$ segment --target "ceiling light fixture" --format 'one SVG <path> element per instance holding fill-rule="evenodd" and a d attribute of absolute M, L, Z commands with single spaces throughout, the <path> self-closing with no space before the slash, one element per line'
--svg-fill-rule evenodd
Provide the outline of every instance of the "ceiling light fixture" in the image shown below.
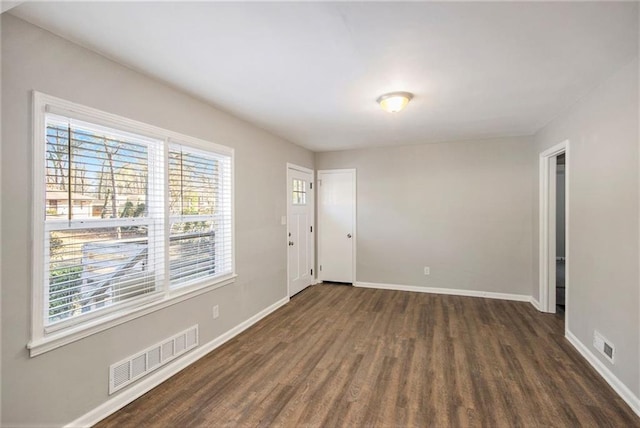
<path fill-rule="evenodd" d="M 382 95 L 376 100 L 380 105 L 382 109 L 390 113 L 400 112 L 409 102 L 413 98 L 413 94 L 406 92 L 393 92 Z"/>

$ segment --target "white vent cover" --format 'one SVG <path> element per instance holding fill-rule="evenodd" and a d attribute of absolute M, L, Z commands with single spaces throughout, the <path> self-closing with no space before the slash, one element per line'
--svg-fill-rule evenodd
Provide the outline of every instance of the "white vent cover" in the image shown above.
<path fill-rule="evenodd" d="M 594 338 L 593 345 L 610 363 L 614 364 L 614 352 L 615 348 L 613 344 L 600 333 L 598 331 L 594 331 Z"/>
<path fill-rule="evenodd" d="M 185 353 L 198 346 L 198 324 L 186 330 L 175 335 L 140 352 L 126 358 L 110 366 L 109 377 L 109 394 L 112 394 L 156 369 Z"/>

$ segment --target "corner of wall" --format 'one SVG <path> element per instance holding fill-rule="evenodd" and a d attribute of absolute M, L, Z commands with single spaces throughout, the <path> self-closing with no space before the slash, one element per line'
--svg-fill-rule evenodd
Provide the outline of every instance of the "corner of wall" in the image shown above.
<path fill-rule="evenodd" d="M 580 353 L 633 409 L 640 417 L 640 360 L 634 356 L 640 354 L 640 332 L 638 321 L 640 310 L 640 250 L 640 218 L 640 158 L 637 151 L 640 146 L 640 110 L 638 104 L 640 89 L 638 82 L 638 59 L 640 55 L 640 31 L 638 31 L 639 52 L 569 108 L 544 126 L 533 135 L 536 154 L 532 156 L 532 162 L 538 163 L 538 153 L 564 140 L 571 139 L 572 170 L 580 173 L 571 175 L 571 184 L 591 191 L 586 194 L 575 192 L 569 197 L 571 206 L 581 208 L 571 211 L 572 237 L 598 236 L 607 241 L 602 243 L 595 239 L 579 239 L 582 246 L 592 250 L 588 257 L 584 251 L 568 250 L 572 262 L 571 275 L 582 289 L 574 311 L 567 311 L 572 329 L 567 331 L 567 338 Z M 594 329 L 603 329 L 618 336 L 617 343 L 627 343 L 629 353 L 625 362 L 609 367 L 598 354 L 591 353 L 590 338 Z M 607 273 L 622 272 L 616 291 L 603 292 L 600 288 Z M 538 178 L 534 182 L 534 238 L 539 234 L 539 217 Z M 537 237 L 533 244 L 534 275 L 538 280 L 539 246 Z M 625 248 L 626 255 L 612 254 L 604 248 Z M 534 280 L 532 295 L 538 297 L 538 282 Z M 600 268 L 589 263 L 589 256 L 599 260 Z M 617 311 L 625 316 L 611 317 L 604 314 Z M 608 152 L 615 161 L 608 162 L 603 155 Z M 600 171 L 611 171 L 605 175 L 592 167 L 597 164 Z M 596 216 L 589 212 L 591 207 L 599 211 Z M 622 189 L 616 197 L 611 189 Z M 600 189 L 599 193 L 591 190 Z"/>

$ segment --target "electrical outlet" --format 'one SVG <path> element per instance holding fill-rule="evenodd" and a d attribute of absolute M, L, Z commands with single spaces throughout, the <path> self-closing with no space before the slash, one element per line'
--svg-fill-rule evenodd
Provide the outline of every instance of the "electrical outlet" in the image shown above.
<path fill-rule="evenodd" d="M 219 316 L 219 307 L 218 305 L 214 305 L 212 311 L 213 319 L 217 319 Z"/>
<path fill-rule="evenodd" d="M 430 267 L 424 267 L 424 275 L 430 275 Z"/>

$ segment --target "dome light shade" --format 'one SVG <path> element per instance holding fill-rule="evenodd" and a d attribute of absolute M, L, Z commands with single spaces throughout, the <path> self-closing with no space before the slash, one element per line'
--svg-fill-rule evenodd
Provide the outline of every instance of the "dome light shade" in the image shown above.
<path fill-rule="evenodd" d="M 382 109 L 390 113 L 398 112 L 406 107 L 406 106 L 413 97 L 413 94 L 406 92 L 392 92 L 380 96 L 377 101 L 380 105 Z"/>

